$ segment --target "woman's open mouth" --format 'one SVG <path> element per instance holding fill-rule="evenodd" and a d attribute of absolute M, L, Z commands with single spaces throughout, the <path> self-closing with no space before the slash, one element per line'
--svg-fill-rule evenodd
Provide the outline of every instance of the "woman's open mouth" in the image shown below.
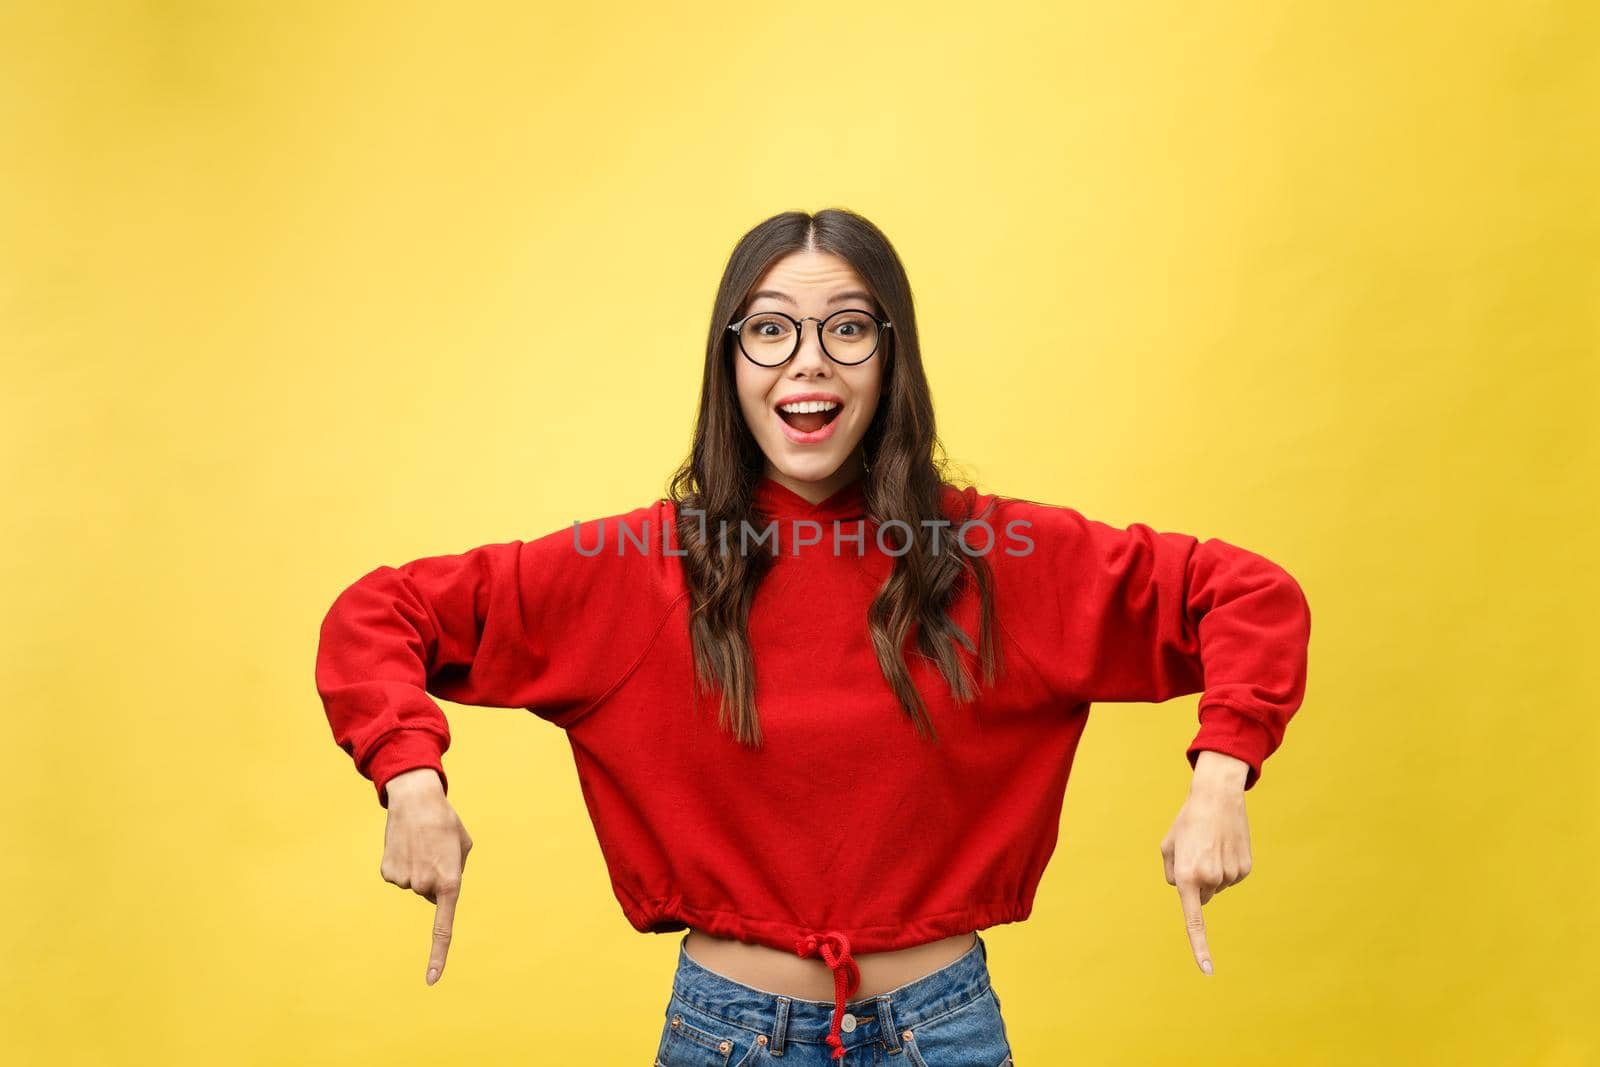
<path fill-rule="evenodd" d="M 798 443 L 817 443 L 831 435 L 844 404 L 832 400 L 807 400 L 780 404 L 776 410 L 787 437 Z"/>

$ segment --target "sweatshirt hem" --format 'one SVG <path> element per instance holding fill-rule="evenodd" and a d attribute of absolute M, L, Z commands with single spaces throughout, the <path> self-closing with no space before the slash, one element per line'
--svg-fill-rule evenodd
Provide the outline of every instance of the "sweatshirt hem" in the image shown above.
<path fill-rule="evenodd" d="M 716 936 L 767 945 L 785 951 L 794 951 L 798 940 L 822 930 L 841 930 L 849 937 L 851 953 L 869 953 L 902 949 L 993 926 L 1027 919 L 1031 912 L 1031 902 L 1003 901 L 904 919 L 896 922 L 870 925 L 840 924 L 809 926 L 794 920 L 755 918 L 728 911 L 691 905 L 675 897 L 645 899 L 635 906 L 624 905 L 623 910 L 632 926 L 641 933 L 671 933 L 694 927 Z"/>

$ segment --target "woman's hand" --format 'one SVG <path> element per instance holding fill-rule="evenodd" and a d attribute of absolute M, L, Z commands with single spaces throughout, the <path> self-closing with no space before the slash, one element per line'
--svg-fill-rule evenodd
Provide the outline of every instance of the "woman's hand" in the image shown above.
<path fill-rule="evenodd" d="M 437 906 L 426 983 L 432 986 L 442 973 L 451 938 L 455 908 L 466 858 L 473 843 L 446 797 L 439 777 L 431 768 L 419 768 L 396 775 L 386 783 L 388 807 L 384 852 L 380 868 L 383 879 L 404 889 L 411 889 Z"/>
<path fill-rule="evenodd" d="M 1250 844 L 1243 789 L 1248 765 L 1237 758 L 1208 749 L 1198 754 L 1189 795 L 1160 846 L 1168 884 L 1177 887 L 1194 958 L 1205 975 L 1213 972 L 1201 909 L 1217 892 L 1242 880 L 1251 868 Z"/>

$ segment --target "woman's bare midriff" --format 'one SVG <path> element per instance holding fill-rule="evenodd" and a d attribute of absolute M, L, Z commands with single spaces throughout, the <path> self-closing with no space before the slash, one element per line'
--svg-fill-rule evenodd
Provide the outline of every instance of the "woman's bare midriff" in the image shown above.
<path fill-rule="evenodd" d="M 695 962 L 720 975 L 761 990 L 809 1000 L 833 1001 L 835 993 L 833 973 L 822 959 L 784 952 L 769 946 L 718 937 L 696 928 L 689 928 L 684 949 Z M 852 1000 L 878 995 L 924 976 L 953 962 L 976 944 L 976 934 L 970 932 L 900 950 L 852 955 L 860 970 L 860 989 L 850 996 Z"/>

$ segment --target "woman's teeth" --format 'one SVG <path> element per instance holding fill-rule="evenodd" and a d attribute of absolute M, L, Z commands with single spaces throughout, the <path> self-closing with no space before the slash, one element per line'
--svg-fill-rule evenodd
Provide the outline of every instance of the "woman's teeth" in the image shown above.
<path fill-rule="evenodd" d="M 778 409 L 781 418 L 789 425 L 802 432 L 811 432 L 821 429 L 836 417 L 841 405 L 833 401 L 799 401 L 780 405 Z"/>

